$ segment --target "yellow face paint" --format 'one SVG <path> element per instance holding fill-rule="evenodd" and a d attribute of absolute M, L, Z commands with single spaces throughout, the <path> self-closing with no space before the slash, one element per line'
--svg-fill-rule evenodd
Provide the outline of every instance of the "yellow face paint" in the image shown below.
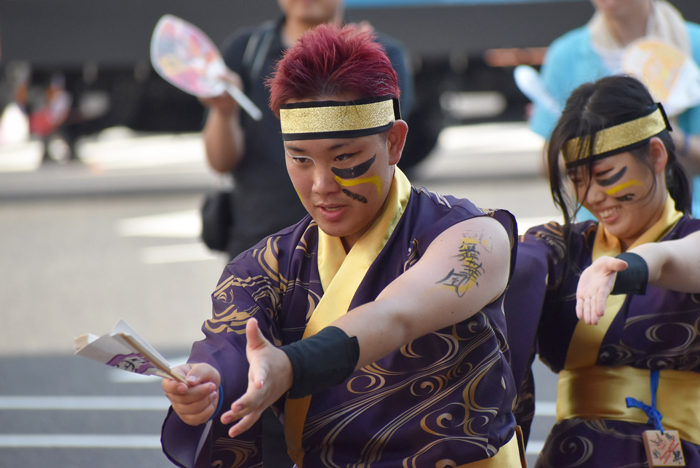
<path fill-rule="evenodd" d="M 609 195 L 609 196 L 613 196 L 614 195 L 620 191 L 631 186 L 643 186 L 642 182 L 636 179 L 633 179 L 629 181 L 611 188 L 611 189 L 605 191 L 605 193 Z"/>
<path fill-rule="evenodd" d="M 379 175 L 358 179 L 346 180 L 336 176 L 335 177 L 336 182 L 342 186 L 347 187 L 358 185 L 364 183 L 373 183 L 377 188 L 378 196 L 381 196 L 382 181 Z"/>

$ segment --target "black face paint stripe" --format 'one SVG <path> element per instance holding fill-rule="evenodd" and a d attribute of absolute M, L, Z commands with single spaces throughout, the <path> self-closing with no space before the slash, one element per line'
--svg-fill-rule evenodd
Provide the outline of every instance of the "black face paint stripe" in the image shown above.
<path fill-rule="evenodd" d="M 625 174 L 627 170 L 627 166 L 625 166 L 619 171 L 618 172 L 607 179 L 605 179 L 597 181 L 599 185 L 604 187 L 612 185 L 618 182 Z"/>
<path fill-rule="evenodd" d="M 368 203 L 368 200 L 363 196 L 359 194 L 352 192 L 351 191 L 346 189 L 342 189 L 343 193 L 345 194 L 354 200 L 358 201 L 362 203 Z"/>
<path fill-rule="evenodd" d="M 365 162 L 356 166 L 347 169 L 343 169 L 332 167 L 331 170 L 335 175 L 343 179 L 353 179 L 359 177 L 367 172 L 372 165 L 376 159 L 376 153 L 374 156 Z"/>
<path fill-rule="evenodd" d="M 615 198 L 619 201 L 622 202 L 626 202 L 634 200 L 635 194 L 631 193 Z"/>

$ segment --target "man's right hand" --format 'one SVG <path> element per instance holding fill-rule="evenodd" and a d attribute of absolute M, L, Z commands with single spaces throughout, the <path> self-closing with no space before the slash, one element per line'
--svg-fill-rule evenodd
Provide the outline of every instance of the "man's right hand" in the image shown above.
<path fill-rule="evenodd" d="M 220 380 L 220 375 L 217 370 L 208 364 L 184 364 L 173 368 L 172 371 L 186 377 L 187 384 L 166 378 L 162 382 L 162 387 L 174 410 L 182 420 L 189 425 L 196 426 L 207 422 L 214 414 L 218 405 Z"/>
<path fill-rule="evenodd" d="M 198 98 L 201 103 L 210 109 L 226 115 L 231 115 L 239 110 L 239 105 L 231 96 L 228 92 L 224 91 L 221 95 L 209 98 Z M 243 89 L 243 84 L 240 75 L 228 69 L 227 71 L 222 77 L 222 78 L 240 89 Z"/>

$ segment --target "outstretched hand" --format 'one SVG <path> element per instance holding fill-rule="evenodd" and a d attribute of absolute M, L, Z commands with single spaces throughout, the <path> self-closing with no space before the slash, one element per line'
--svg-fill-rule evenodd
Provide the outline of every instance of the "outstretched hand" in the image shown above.
<path fill-rule="evenodd" d="M 615 284 L 617 273 L 626 269 L 628 265 L 625 261 L 611 257 L 603 256 L 598 259 L 590 266 L 584 270 L 579 280 L 576 295 L 576 313 L 578 318 L 588 324 L 597 325 L 600 318 L 604 315 L 606 302 Z"/>
<path fill-rule="evenodd" d="M 291 387 L 293 380 L 291 363 L 286 354 L 268 341 L 259 330 L 257 320 L 249 318 L 246 328 L 246 335 L 247 341 L 246 352 L 249 363 L 248 387 L 246 393 L 237 400 L 232 403 L 230 410 L 221 415 L 222 424 L 230 424 L 237 420 L 239 421 L 229 429 L 229 436 L 233 438 L 249 429 L 260 417 L 263 411 L 280 398 Z"/>

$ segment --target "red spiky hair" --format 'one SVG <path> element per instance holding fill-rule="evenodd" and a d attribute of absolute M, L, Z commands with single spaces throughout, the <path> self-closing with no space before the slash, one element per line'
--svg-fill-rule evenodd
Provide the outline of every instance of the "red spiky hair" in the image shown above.
<path fill-rule="evenodd" d="M 334 25 L 323 24 L 304 34 L 294 46 L 288 50 L 278 63 L 274 75 L 266 81 L 270 91 L 270 108 L 279 117 L 279 107 L 293 99 L 323 99 L 335 95 L 349 93 L 356 94 L 359 98 L 389 96 L 399 99 L 400 93 L 397 76 L 382 46 L 376 42 L 373 34 L 350 24 L 341 28 Z"/>

